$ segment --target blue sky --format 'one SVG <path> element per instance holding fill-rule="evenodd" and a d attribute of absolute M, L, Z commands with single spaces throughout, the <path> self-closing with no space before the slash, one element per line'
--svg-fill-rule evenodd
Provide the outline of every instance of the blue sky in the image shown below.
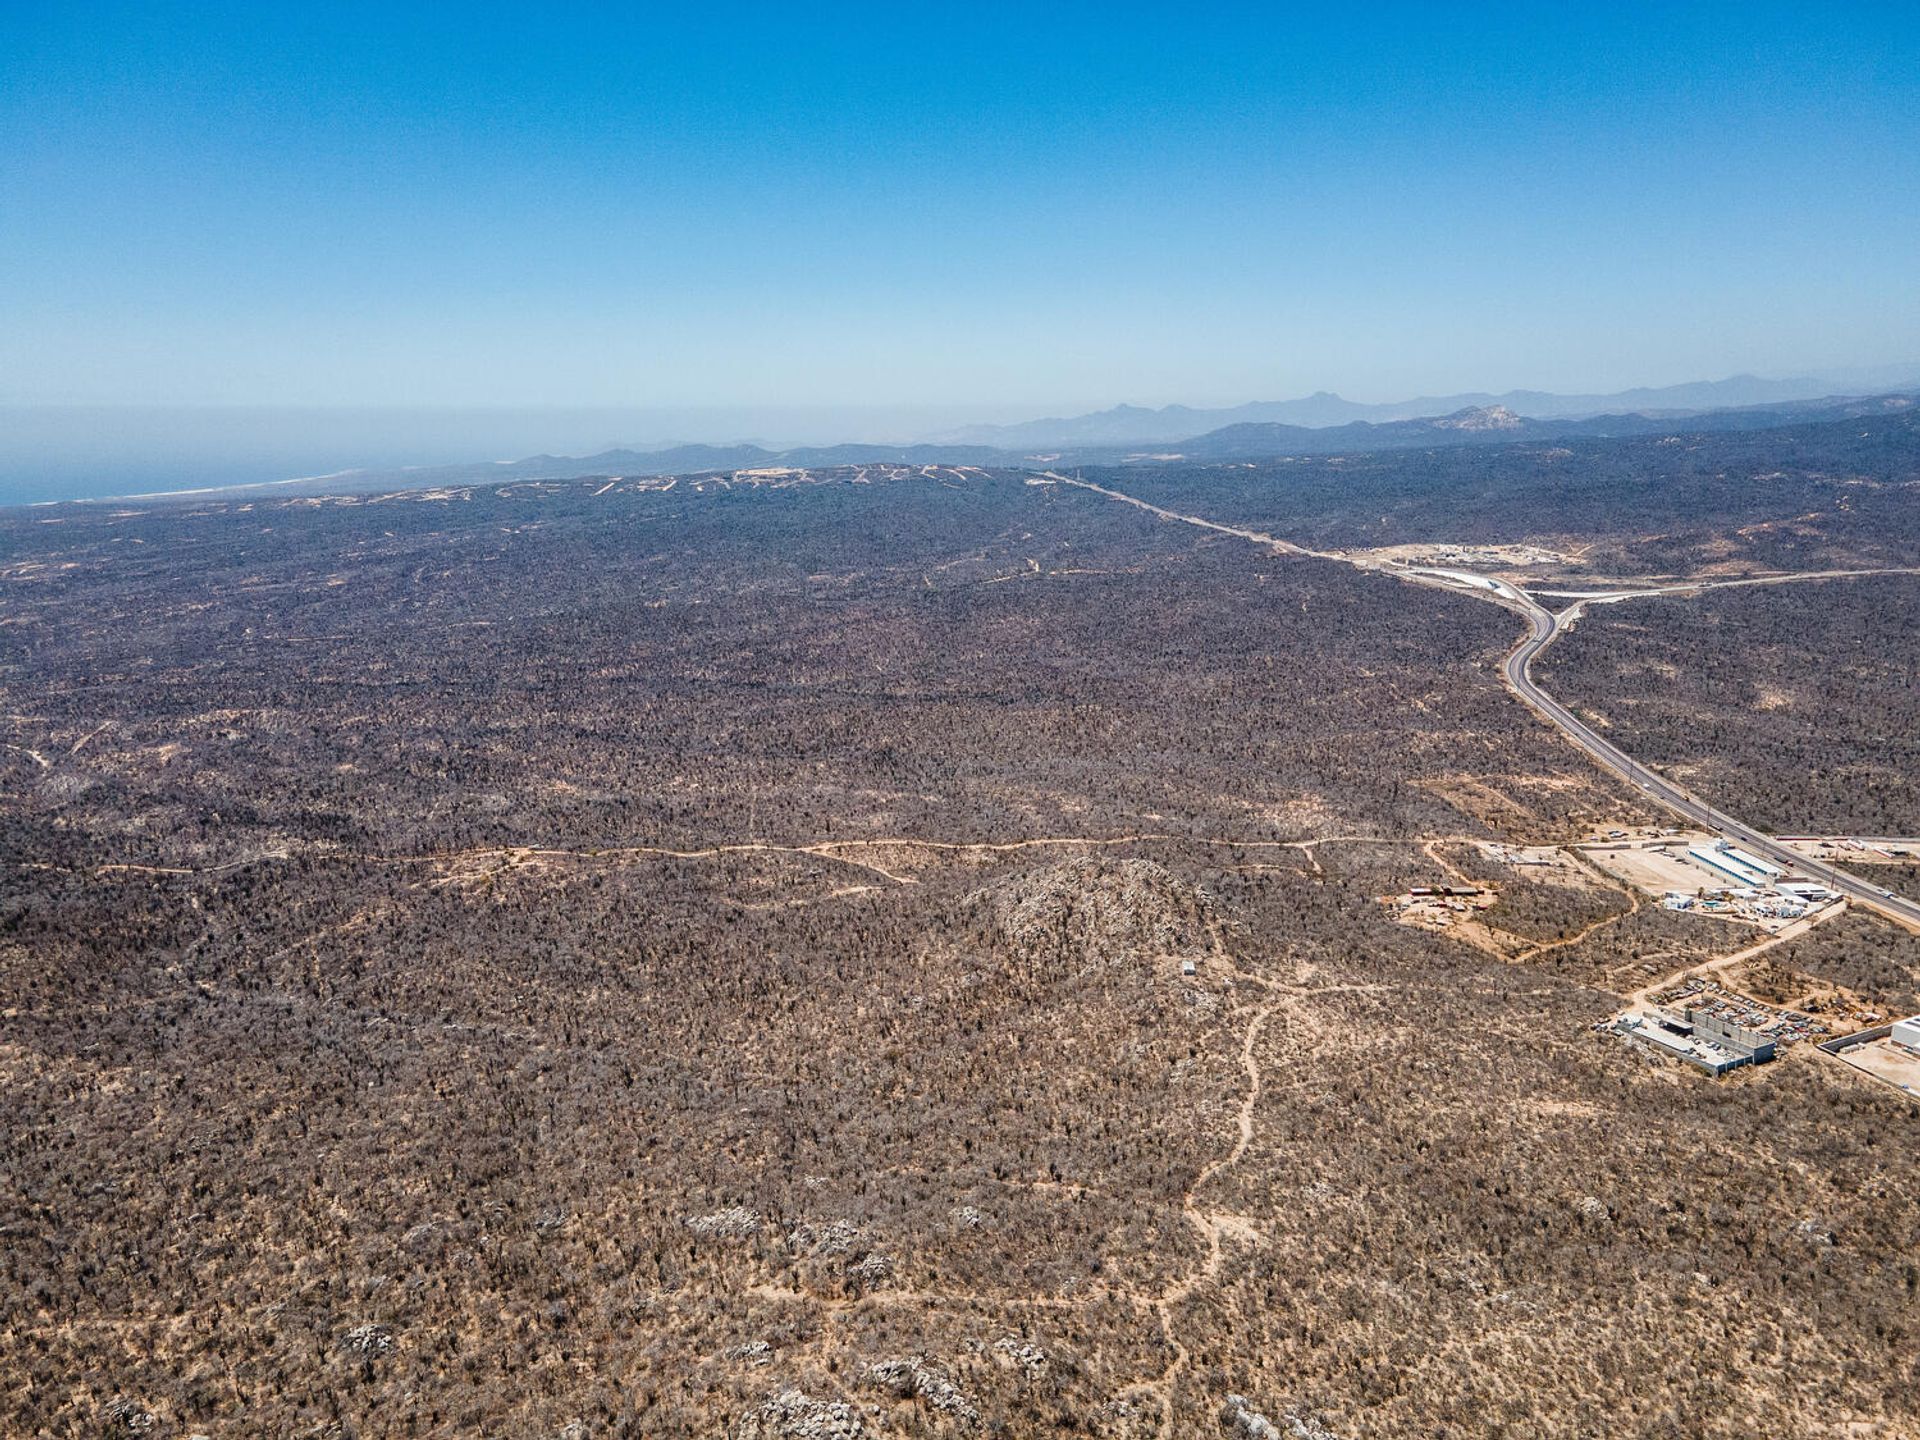
<path fill-rule="evenodd" d="M 1226 403 L 1331 388 L 1361 399 L 1520 385 L 1569 390 L 1920 360 L 1920 31 L 1906 7 L 1334 7 L 730 6 L 89 5 L 13 0 L 0 8 L 0 402 L 354 405 L 986 405 L 1029 412 L 1130 402 Z"/>

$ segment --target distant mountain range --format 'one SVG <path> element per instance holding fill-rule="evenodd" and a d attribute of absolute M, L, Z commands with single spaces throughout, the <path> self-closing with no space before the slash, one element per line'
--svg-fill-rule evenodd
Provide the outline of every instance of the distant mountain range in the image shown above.
<path fill-rule="evenodd" d="M 1817 399 L 1843 392 L 1888 391 L 1920 387 L 1920 365 L 1858 373 L 1867 384 L 1838 385 L 1831 376 L 1776 380 L 1744 375 L 1716 381 L 1629 390 L 1605 395 L 1561 395 L 1538 391 L 1511 391 L 1503 394 L 1469 393 L 1380 404 L 1357 403 L 1324 390 L 1303 398 L 1210 409 L 1173 405 L 1157 409 L 1125 405 L 1077 417 L 1043 419 L 1008 425 L 968 425 L 934 438 L 942 442 L 1012 449 L 1106 446 L 1168 445 L 1229 427 L 1253 424 L 1324 428 L 1445 416 L 1471 409 L 1501 409 L 1529 419 L 1572 419 L 1631 414 L 1672 416 Z"/>
<path fill-rule="evenodd" d="M 1234 423 L 1170 444 L 1138 446 L 1111 443 L 1020 449 L 968 444 L 850 444 L 773 449 L 758 445 L 681 445 L 659 450 L 614 449 L 584 456 L 541 455 L 510 462 L 356 471 L 269 484 L 225 487 L 230 493 L 339 494 L 598 476 L 665 476 L 785 467 L 816 468 L 868 464 L 971 466 L 1018 469 L 1249 460 L 1395 450 L 1757 430 L 1897 413 L 1920 406 L 1920 393 L 1904 392 L 1858 397 L 1829 397 L 1672 415 L 1640 413 L 1544 418 L 1526 416 L 1505 405 L 1464 406 L 1445 414 L 1382 422 L 1360 421 L 1317 427 L 1258 421 Z"/>
<path fill-rule="evenodd" d="M 1914 406 L 1912 393 L 1866 397 L 1836 397 L 1697 412 L 1682 416 L 1634 413 L 1560 418 L 1531 418 L 1503 405 L 1464 406 L 1446 414 L 1383 422 L 1361 421 L 1318 427 L 1269 422 L 1240 422 L 1148 449 L 1123 444 L 1095 443 L 1025 449 L 954 443 L 899 446 L 851 444 L 773 450 L 756 445 L 687 445 L 649 452 L 619 449 L 579 458 L 541 456 L 509 464 L 457 467 L 412 474 L 433 476 L 433 483 L 469 483 L 488 480 L 554 478 L 585 474 L 665 475 L 783 466 L 811 468 L 864 464 L 923 464 L 1023 467 L 1046 465 L 1106 465 L 1179 460 L 1204 461 L 1593 437 L 1621 437 L 1689 431 L 1748 430 L 1882 413 Z"/>
<path fill-rule="evenodd" d="M 1521 415 L 1504 406 L 1469 406 L 1443 416 L 1379 423 L 1362 422 L 1316 428 L 1280 424 L 1246 423 L 1227 426 L 1170 446 L 1158 453 L 1187 460 L 1254 459 L 1293 454 L 1322 454 L 1459 445 L 1767 429 L 1802 423 L 1840 420 L 1913 408 L 1917 399 L 1912 393 L 1867 397 L 1839 397 L 1673 415 L 1632 413 L 1573 418 L 1537 418 Z M 1070 463 L 1126 462 L 1133 457 L 1105 449 L 1067 452 Z"/>
<path fill-rule="evenodd" d="M 1238 420 L 1174 442 L 1092 442 L 1064 445 L 915 444 L 911 445 L 800 445 L 787 450 L 757 445 L 673 445 L 664 449 L 606 449 L 592 455 L 533 455 L 527 459 L 467 465 L 350 470 L 306 478 L 177 492 L 181 496 L 220 492 L 333 495 L 632 474 L 697 474 L 766 468 L 826 468 L 841 465 L 973 465 L 985 468 L 1043 468 L 1275 459 L 1289 455 L 1353 455 L 1386 449 L 1437 449 L 1462 445 L 1533 444 L 1750 430 L 1887 415 L 1920 406 L 1920 385 L 1911 390 L 1873 396 L 1831 396 L 1681 413 L 1638 411 L 1569 417 L 1533 417 L 1510 405 L 1464 405 L 1447 413 L 1400 420 L 1359 420 L 1314 426 L 1269 420 Z M 1698 394 L 1712 386 L 1679 386 L 1673 390 L 1629 394 Z"/>

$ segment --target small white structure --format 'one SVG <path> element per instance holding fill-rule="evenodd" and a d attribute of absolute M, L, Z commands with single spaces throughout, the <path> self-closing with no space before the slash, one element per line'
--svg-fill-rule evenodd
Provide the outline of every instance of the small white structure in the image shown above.
<path fill-rule="evenodd" d="M 1894 1023 L 1891 1029 L 1890 1038 L 1895 1043 L 1920 1054 L 1920 1016 L 1914 1016 Z"/>
<path fill-rule="evenodd" d="M 1196 963 L 1193 959 L 1189 958 L 1183 960 L 1181 970 L 1182 975 L 1191 977 L 1197 974 L 1197 967 Z"/>
<path fill-rule="evenodd" d="M 1822 904 L 1834 897 L 1835 892 L 1825 886 L 1810 880 L 1783 879 L 1777 882 L 1775 887 L 1780 893 L 1793 896 L 1806 903 L 1815 905 Z"/>

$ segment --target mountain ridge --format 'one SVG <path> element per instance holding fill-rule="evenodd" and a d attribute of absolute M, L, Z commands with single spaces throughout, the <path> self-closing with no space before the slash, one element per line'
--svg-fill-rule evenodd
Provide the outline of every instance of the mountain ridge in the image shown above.
<path fill-rule="evenodd" d="M 1887 392 L 1920 386 L 1920 363 L 1873 370 L 1871 384 L 1853 386 L 1814 376 L 1775 380 L 1748 374 L 1660 387 L 1636 387 L 1613 393 L 1564 395 L 1545 391 L 1469 392 L 1380 403 L 1354 402 L 1325 389 L 1293 400 L 1259 401 L 1219 409 L 1176 405 L 1155 408 L 1124 404 L 1078 416 L 1046 418 L 1006 425 L 978 424 L 959 427 L 930 438 L 937 442 L 1013 448 L 1116 444 L 1171 444 L 1239 424 L 1284 424 L 1309 429 L 1331 428 L 1358 422 L 1383 423 L 1443 416 L 1471 408 L 1504 408 L 1526 419 L 1585 419 L 1607 414 L 1648 413 L 1674 418 L 1696 413 L 1808 401 L 1873 391 Z"/>
<path fill-rule="evenodd" d="M 1309 427 L 1269 422 L 1238 422 L 1154 451 L 1116 444 L 1021 450 L 930 443 L 899 445 L 855 443 L 773 449 L 757 444 L 685 444 L 654 451 L 614 448 L 583 456 L 539 455 L 513 461 L 389 470 L 360 470 L 292 480 L 101 498 L 112 499 L 186 498 L 209 493 L 338 494 L 605 476 L 669 476 L 779 468 L 808 469 L 885 464 L 1020 469 L 1165 463 L 1207 463 L 1426 448 L 1452 448 L 1770 429 L 1898 414 L 1920 408 L 1920 392 L 1892 392 L 1873 396 L 1843 396 L 1703 412 L 1680 417 L 1644 414 L 1616 414 L 1570 419 L 1537 419 L 1498 405 L 1462 407 L 1446 414 L 1385 422 L 1356 421 L 1337 426 Z"/>

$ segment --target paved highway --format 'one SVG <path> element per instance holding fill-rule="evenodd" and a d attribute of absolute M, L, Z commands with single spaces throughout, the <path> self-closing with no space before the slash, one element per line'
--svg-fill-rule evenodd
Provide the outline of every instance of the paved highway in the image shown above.
<path fill-rule="evenodd" d="M 1678 584 L 1649 591 L 1606 591 L 1575 597 L 1578 603 L 1558 615 L 1546 608 L 1531 594 L 1508 582 L 1474 572 L 1434 567 L 1361 565 L 1416 582 L 1469 593 L 1519 612 L 1529 621 L 1530 633 L 1504 660 L 1504 675 L 1514 692 L 1596 761 L 1644 794 L 1693 823 L 1783 867 L 1816 880 L 1859 904 L 1909 927 L 1920 930 L 1920 903 L 1887 892 L 1874 883 L 1792 850 L 1710 806 L 1681 787 L 1641 765 L 1606 740 L 1530 679 L 1530 663 L 1556 638 L 1564 622 L 1587 603 L 1626 600 L 1644 593 L 1676 593 L 1727 584 L 1771 584 L 1825 578 L 1916 573 L 1913 569 L 1855 570 Z M 1310 550 L 1266 533 L 1235 527 L 1174 511 L 1081 479 L 1047 471 L 1030 483 L 1052 482 L 1075 486 L 1136 507 L 1166 521 L 1189 524 L 1262 544 L 1275 551 L 1361 564 L 1350 557 Z"/>
<path fill-rule="evenodd" d="M 1640 791 L 1699 827 L 1705 828 L 1778 865 L 1814 879 L 1863 906 L 1912 927 L 1920 928 L 1920 903 L 1883 893 L 1882 886 L 1794 851 L 1703 802 L 1688 791 L 1643 766 L 1610 743 L 1531 679 L 1530 664 L 1560 633 L 1563 616 L 1551 612 L 1527 592 L 1504 581 L 1463 571 L 1408 569 L 1407 576 L 1493 598 L 1526 616 L 1531 633 L 1508 655 L 1503 665 L 1506 680 L 1519 696 L 1596 761 Z"/>

